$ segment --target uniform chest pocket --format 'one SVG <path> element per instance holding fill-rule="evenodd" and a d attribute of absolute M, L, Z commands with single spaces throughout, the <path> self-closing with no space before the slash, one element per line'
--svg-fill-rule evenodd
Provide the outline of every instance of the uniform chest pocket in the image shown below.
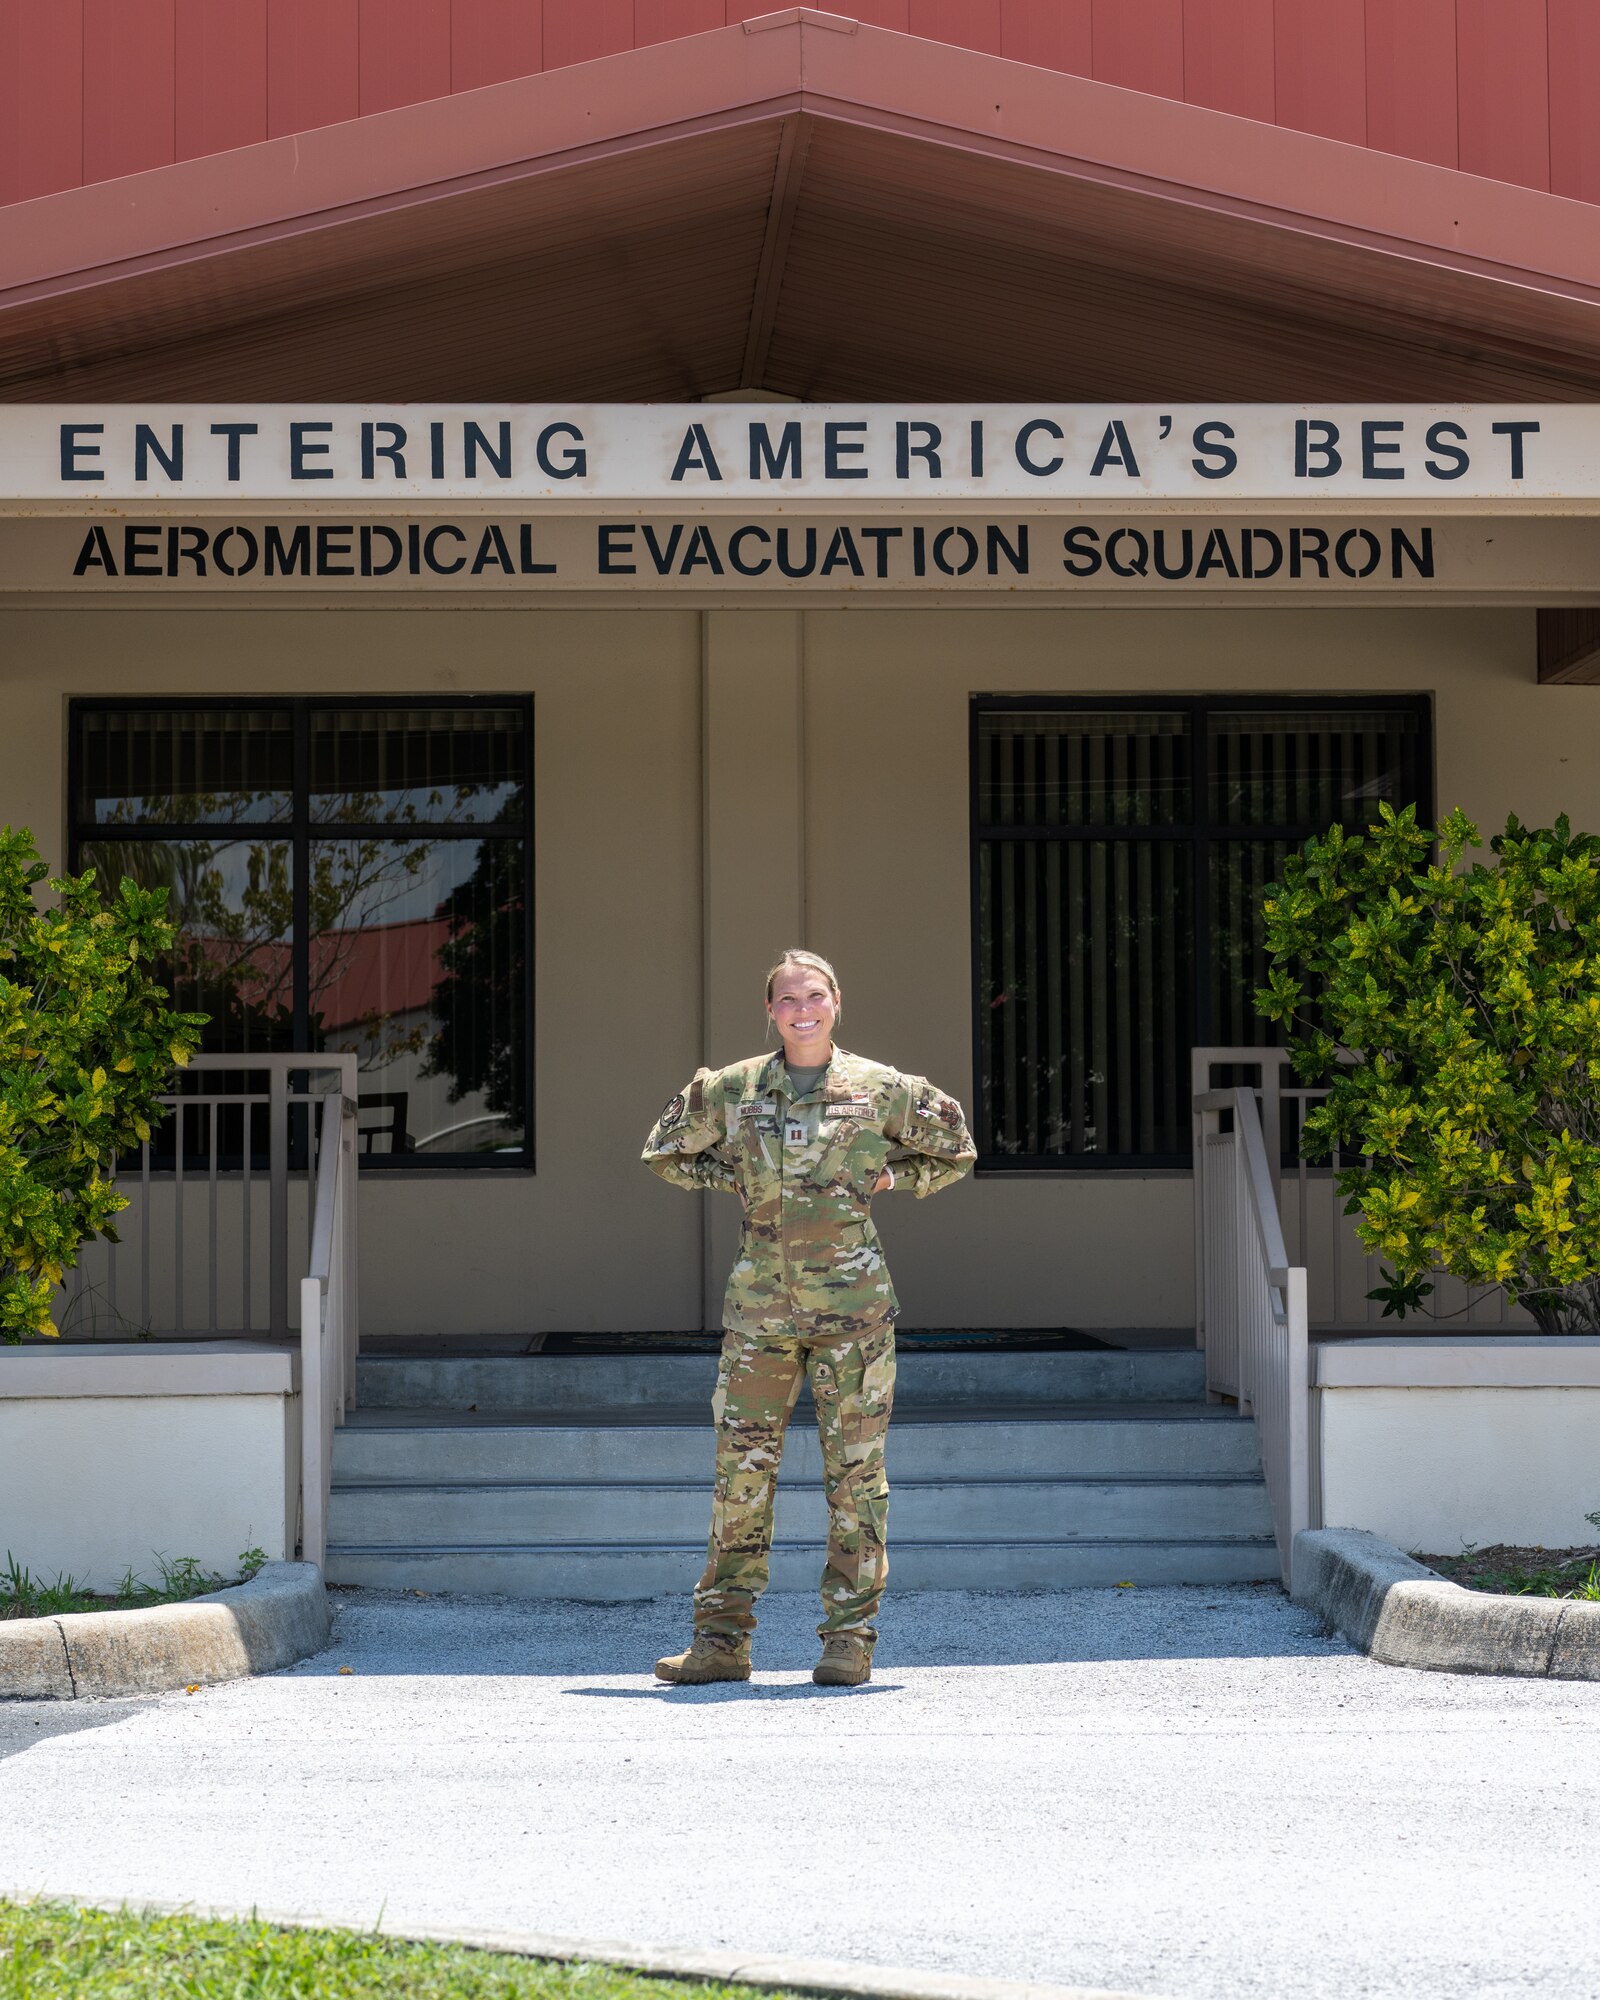
<path fill-rule="evenodd" d="M 741 1120 L 739 1138 L 746 1176 L 757 1178 L 769 1176 L 779 1171 L 778 1151 L 779 1147 L 778 1127 L 775 1119 L 749 1118 Z"/>
<path fill-rule="evenodd" d="M 857 1119 L 838 1120 L 837 1127 L 828 1134 L 828 1141 L 816 1171 L 816 1180 L 822 1184 L 831 1184 L 843 1179 L 858 1196 L 868 1197 L 888 1157 L 892 1144 L 882 1133 Z"/>

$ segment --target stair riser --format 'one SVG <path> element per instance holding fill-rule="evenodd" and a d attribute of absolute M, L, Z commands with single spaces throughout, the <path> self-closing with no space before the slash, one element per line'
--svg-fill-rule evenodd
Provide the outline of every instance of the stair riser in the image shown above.
<path fill-rule="evenodd" d="M 455 1483 L 536 1480 L 605 1483 L 624 1481 L 710 1481 L 714 1444 L 709 1421 L 703 1426 L 466 1429 L 343 1429 L 334 1438 L 333 1476 L 336 1483 Z M 1075 1420 L 1069 1423 L 898 1424 L 890 1429 L 888 1459 L 892 1480 L 1011 1477 L 1253 1477 L 1260 1468 L 1254 1426 L 1247 1421 L 1201 1420 L 1152 1422 Z M 816 1481 L 821 1475 L 821 1454 L 815 1430 L 796 1421 L 786 1442 L 785 1475 Z"/>
<path fill-rule="evenodd" d="M 341 1545 L 407 1547 L 514 1544 L 611 1543 L 626 1545 L 691 1541 L 708 1530 L 709 1491 L 685 1488 L 560 1487 L 336 1489 L 331 1498 L 328 1539 Z M 1116 1484 L 989 1484 L 900 1486 L 890 1508 L 895 1540 L 1010 1541 L 1068 1540 L 1084 1536 L 1175 1541 L 1270 1533 L 1271 1524 L 1264 1489 L 1256 1482 Z M 826 1533 L 826 1511 L 820 1487 L 793 1486 L 778 1493 L 776 1537 L 821 1542 Z"/>
<path fill-rule="evenodd" d="M 518 1409 L 551 1412 L 615 1409 L 636 1414 L 657 1408 L 709 1402 L 716 1375 L 715 1356 L 652 1353 L 614 1356 L 439 1357 L 365 1356 L 358 1361 L 358 1405 L 370 1409 Z M 902 1353 L 899 1359 L 899 1404 L 1021 1403 L 1090 1400 L 1184 1400 L 1204 1393 L 1203 1356 L 1194 1349 L 1031 1353 Z"/>
<path fill-rule="evenodd" d="M 667 1597 L 675 1601 L 663 1607 L 663 1646 L 682 1642 L 689 1593 L 701 1572 L 703 1552 L 688 1547 L 664 1550 L 453 1550 L 434 1552 L 352 1553 L 330 1550 L 326 1573 L 331 1583 L 375 1588 L 494 1594 L 524 1598 L 615 1602 Z M 1134 1543 L 891 1546 L 890 1599 L 909 1590 L 1048 1590 L 1115 1585 L 1213 1584 L 1278 1581 L 1277 1553 L 1272 1543 Z M 774 1549 L 772 1588 L 815 1593 L 822 1565 L 817 1549 Z"/>

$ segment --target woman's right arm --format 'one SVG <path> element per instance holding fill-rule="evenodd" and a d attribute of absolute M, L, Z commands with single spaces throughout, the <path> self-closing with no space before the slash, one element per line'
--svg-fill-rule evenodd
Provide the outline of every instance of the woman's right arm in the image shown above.
<path fill-rule="evenodd" d="M 689 1189 L 737 1189 L 736 1167 L 726 1145 L 723 1092 L 720 1074 L 702 1067 L 687 1089 L 669 1100 L 652 1130 L 642 1153 L 643 1162 L 670 1184 Z"/>

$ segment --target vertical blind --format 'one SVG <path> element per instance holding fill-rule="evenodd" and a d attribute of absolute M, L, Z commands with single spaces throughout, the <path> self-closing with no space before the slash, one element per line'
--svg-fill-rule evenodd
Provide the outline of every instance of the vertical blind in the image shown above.
<path fill-rule="evenodd" d="M 1195 1044 L 1263 1045 L 1274 1031 L 1255 1015 L 1252 996 L 1267 974 L 1260 938 L 1260 900 L 1293 847 L 1336 822 L 1357 830 L 1375 819 L 1378 803 L 1424 803 L 1426 714 L 1419 702 L 1260 706 L 1199 701 L 1125 708 L 980 699 L 974 724 L 974 867 L 979 1154 L 991 1165 L 1185 1164 L 1189 1156 L 1189 1049 Z"/>

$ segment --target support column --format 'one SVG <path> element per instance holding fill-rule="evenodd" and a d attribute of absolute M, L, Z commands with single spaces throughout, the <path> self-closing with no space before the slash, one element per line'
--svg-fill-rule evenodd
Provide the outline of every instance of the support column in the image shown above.
<path fill-rule="evenodd" d="M 714 611 L 703 614 L 703 1061 L 717 1066 L 753 1053 L 763 1045 L 761 977 L 779 950 L 805 943 L 803 661 L 803 615 L 797 611 Z M 704 1326 L 719 1328 L 722 1293 L 736 1245 L 738 1214 L 732 1199 L 712 1195 L 705 1200 Z"/>

